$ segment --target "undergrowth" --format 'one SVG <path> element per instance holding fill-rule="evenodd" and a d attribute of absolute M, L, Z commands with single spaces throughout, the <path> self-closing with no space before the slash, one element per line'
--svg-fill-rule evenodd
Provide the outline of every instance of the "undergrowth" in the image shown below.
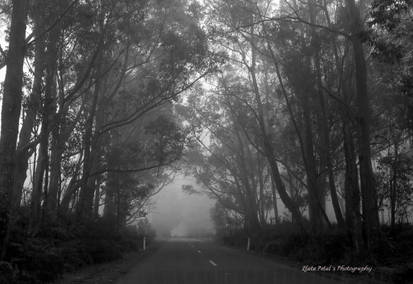
<path fill-rule="evenodd" d="M 135 227 L 128 227 L 118 228 L 110 221 L 101 218 L 97 218 L 93 220 L 78 222 L 74 216 L 66 216 L 66 218 L 59 218 L 59 222 L 50 222 L 41 224 L 35 233 L 30 230 L 27 217 L 20 216 L 13 227 L 10 237 L 10 241 L 4 261 L 0 262 L 0 284 L 13 283 L 31 284 L 46 283 L 56 280 L 65 272 L 73 271 L 87 265 L 111 261 L 121 258 L 123 252 L 137 250 L 142 246 L 142 240 L 143 236 L 139 234 Z"/>

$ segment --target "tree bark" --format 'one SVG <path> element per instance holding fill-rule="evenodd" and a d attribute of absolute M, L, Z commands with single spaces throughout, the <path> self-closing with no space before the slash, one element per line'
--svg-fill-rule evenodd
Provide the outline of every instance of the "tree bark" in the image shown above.
<path fill-rule="evenodd" d="M 250 158 L 249 160 L 247 157 L 249 151 L 248 146 L 245 146 L 243 140 L 245 138 L 236 128 L 235 132 L 239 145 L 238 153 L 239 157 L 239 163 L 238 161 L 240 172 L 240 178 L 245 189 L 246 197 L 246 204 L 247 208 L 245 208 L 246 215 L 246 219 L 247 231 L 253 232 L 260 228 L 260 224 L 258 216 L 257 193 L 251 177 L 252 169 L 247 167 L 252 162 Z"/>
<path fill-rule="evenodd" d="M 390 215 L 391 219 L 390 221 L 392 230 L 393 228 L 394 230 L 396 215 L 396 211 L 397 191 L 397 177 L 398 165 L 397 167 L 399 153 L 398 155 L 398 143 L 394 141 L 394 158 L 391 165 L 391 174 L 392 174 L 390 182 Z"/>
<path fill-rule="evenodd" d="M 37 229 L 40 221 L 41 215 L 41 203 L 43 188 L 44 181 L 46 172 L 46 168 L 48 163 L 48 123 L 49 125 L 48 119 L 46 116 L 46 104 L 43 108 L 43 115 L 41 131 L 40 136 L 40 145 L 39 150 L 36 170 L 34 174 L 34 180 L 31 201 L 30 229 L 33 234 Z"/>
<path fill-rule="evenodd" d="M 322 89 L 321 74 L 320 61 L 319 56 L 320 55 L 316 54 L 315 65 L 316 63 L 317 83 L 318 95 L 320 110 L 320 127 L 321 145 L 320 149 L 322 152 L 319 156 L 326 160 L 322 165 L 324 166 L 319 170 L 322 172 L 327 171 L 328 182 L 330 191 L 330 194 L 335 215 L 338 225 L 343 228 L 345 225 L 344 219 L 341 210 L 336 189 L 332 162 L 329 127 L 328 123 L 326 103 L 325 100 L 324 93 Z"/>
<path fill-rule="evenodd" d="M 50 199 L 48 190 L 49 184 L 49 135 L 51 131 L 58 131 L 59 124 L 56 120 L 57 98 L 56 76 L 57 68 L 58 39 L 60 32 L 57 24 L 49 33 L 47 37 L 48 41 L 47 45 L 46 66 L 45 95 L 45 100 L 43 110 L 42 127 L 40 137 L 40 145 L 38 165 L 35 175 L 36 177 L 33 190 L 32 199 L 32 213 L 31 217 L 32 221 L 32 229 L 34 229 L 39 222 L 41 217 L 40 214 L 41 208 L 42 190 L 45 196 L 45 208 L 49 207 L 47 204 Z M 47 10 L 51 10 L 49 6 Z"/>
<path fill-rule="evenodd" d="M 15 0 L 11 2 L 13 4 L 10 30 L 9 43 L 9 49 L 6 61 L 7 68 L 4 85 L 1 120 L 0 145 L 0 232 L 1 250 L 0 261 L 4 258 L 8 240 L 9 228 L 9 214 L 12 191 L 14 187 L 14 176 L 16 153 L 16 147 L 21 109 L 23 78 L 23 65 L 26 48 L 25 40 L 26 22 L 28 10 L 28 0 Z"/>
<path fill-rule="evenodd" d="M 100 89 L 99 74 L 99 68 L 97 68 L 95 81 L 97 80 L 93 94 L 93 97 L 89 107 L 89 115 L 88 115 L 85 133 L 83 137 L 83 141 L 84 161 L 81 182 L 80 196 L 78 212 L 79 217 L 91 218 L 93 211 L 93 206 L 94 188 L 90 182 L 90 174 L 91 174 L 94 161 L 93 160 L 92 148 L 93 140 L 93 129 L 97 108 Z"/>
<path fill-rule="evenodd" d="M 271 178 L 271 189 L 273 205 L 274 216 L 274 220 L 275 224 L 278 224 L 279 222 L 279 214 L 278 210 L 277 197 L 276 186 L 274 181 L 272 177 Z"/>
<path fill-rule="evenodd" d="M 322 78 L 320 52 L 321 45 L 318 33 L 314 26 L 310 26 L 312 55 L 314 74 L 314 97 L 312 96 L 304 98 L 304 114 L 305 136 L 305 143 L 309 145 L 304 149 L 308 149 L 307 154 L 308 169 L 312 172 L 310 175 L 311 179 L 315 179 L 315 186 L 312 190 L 317 200 L 323 207 L 318 209 L 325 211 L 325 196 L 326 178 L 328 175 L 330 192 L 337 221 L 341 225 L 344 223 L 339 205 L 333 177 L 332 170 L 329 141 L 328 122 L 326 112 L 322 82 Z M 312 138 L 311 121 L 311 109 L 310 100 L 313 99 L 315 103 L 318 97 L 318 106 L 320 111 L 317 116 L 318 130 L 321 138 L 319 154 L 320 164 L 318 174 L 312 147 L 314 143 Z M 313 1 L 308 1 L 309 15 L 309 20 L 312 25 L 316 25 L 318 12 Z M 309 182 L 309 186 L 313 185 L 313 182 Z M 317 222 L 312 225 L 318 226 Z M 311 91 L 307 94 L 311 95 Z"/>
<path fill-rule="evenodd" d="M 302 94 L 303 122 L 304 129 L 303 142 L 304 156 L 303 158 L 306 172 L 309 195 L 309 215 L 313 233 L 317 233 L 321 231 L 325 225 L 324 218 L 327 223 L 330 223 L 324 211 L 325 203 L 324 191 L 319 186 L 317 168 L 314 151 L 313 133 L 312 126 L 312 118 L 310 110 L 310 106 L 309 93 L 305 94 Z"/>
<path fill-rule="evenodd" d="M 47 131 L 52 133 L 52 138 L 50 168 L 50 183 L 45 182 L 45 187 L 46 197 L 45 201 L 48 214 L 56 215 L 57 199 L 58 190 L 60 179 L 60 170 L 61 166 L 60 163 L 64 148 L 64 143 L 57 138 L 61 135 L 63 116 L 56 113 L 57 105 L 57 84 L 56 80 L 60 31 L 60 25 L 58 24 L 50 31 L 48 39 L 48 50 L 46 74 L 46 98 L 49 98 L 48 118 L 51 129 Z M 64 110 L 61 109 L 60 114 L 64 114 Z M 59 107 L 63 107 L 62 103 Z"/>
<path fill-rule="evenodd" d="M 362 234 L 362 227 L 360 209 L 360 199 L 357 164 L 356 159 L 354 141 L 352 133 L 348 123 L 344 117 L 343 122 L 343 129 L 345 165 L 345 182 L 344 189 L 345 187 L 346 224 L 352 238 L 353 244 L 358 254 L 361 251 L 363 243 Z"/>
<path fill-rule="evenodd" d="M 35 17 L 35 23 L 34 32 L 37 39 L 35 43 L 34 77 L 33 81 L 32 90 L 29 99 L 26 115 L 23 121 L 22 127 L 19 135 L 19 139 L 16 156 L 16 164 L 14 174 L 15 181 L 14 185 L 13 194 L 14 194 L 13 201 L 15 207 L 19 207 L 21 200 L 23 187 L 27 176 L 28 161 L 32 153 L 35 149 L 38 143 L 37 142 L 30 145 L 30 140 L 32 137 L 32 132 L 35 125 L 37 115 L 41 107 L 41 100 L 42 84 L 45 66 L 44 62 L 45 48 L 45 43 L 44 38 L 39 37 L 41 31 L 43 27 L 40 17 Z"/>
<path fill-rule="evenodd" d="M 321 66 L 319 50 L 320 45 L 318 35 L 313 27 L 313 30 L 314 56 L 314 62 L 316 74 L 316 81 L 318 97 L 318 101 L 320 110 L 319 117 L 319 128 L 321 139 L 320 158 L 323 162 L 320 165 L 320 176 L 324 178 L 323 172 L 327 172 L 331 199 L 337 222 L 340 227 L 344 227 L 344 220 L 339 203 L 335 183 L 332 163 L 332 159 L 330 151 L 330 142 L 326 103 L 323 90 L 322 81 Z M 315 16 L 313 11 L 311 12 L 311 22 L 315 23 Z M 310 5 L 312 10 L 315 8 L 311 5 Z"/>
<path fill-rule="evenodd" d="M 67 214 L 69 210 L 70 204 L 71 201 L 74 200 L 74 197 L 79 187 L 80 181 L 78 177 L 78 172 L 80 171 L 81 167 L 81 163 L 79 160 L 77 167 L 77 169 L 71 179 L 68 185 L 66 190 L 63 195 L 62 200 L 59 207 L 59 213 L 62 214 Z"/>
<path fill-rule="evenodd" d="M 94 135 L 92 143 L 92 159 L 93 161 L 92 172 L 96 172 L 98 169 L 102 167 L 102 162 L 103 142 L 106 138 L 106 134 L 102 136 Z M 102 183 L 102 179 L 101 175 L 97 175 L 92 177 L 90 181 L 90 186 L 93 187 L 95 195 L 94 198 L 93 213 L 94 217 L 99 217 L 100 197 L 101 193 L 100 188 Z M 105 108 L 103 102 L 105 100 L 101 99 L 98 104 L 96 114 L 96 120 L 95 127 L 97 133 L 105 123 Z"/>
<path fill-rule="evenodd" d="M 351 36 L 351 41 L 353 49 L 353 59 L 355 66 L 356 92 L 358 133 L 358 146 L 360 170 L 360 181 L 361 187 L 364 222 L 368 249 L 372 248 L 376 243 L 379 231 L 379 223 L 376 185 L 375 187 L 371 160 L 370 137 L 370 107 L 368 95 L 367 80 L 367 69 L 362 40 L 364 30 L 359 9 L 357 7 L 354 0 L 346 0 L 346 5 L 349 15 L 352 20 L 349 27 Z"/>

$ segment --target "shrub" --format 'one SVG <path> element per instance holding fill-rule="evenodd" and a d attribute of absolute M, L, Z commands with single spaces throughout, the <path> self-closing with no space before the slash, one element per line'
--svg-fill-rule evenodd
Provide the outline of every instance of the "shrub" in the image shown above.
<path fill-rule="evenodd" d="M 18 275 L 19 283 L 46 283 L 55 279 L 64 272 L 64 262 L 60 248 L 52 247 L 48 241 L 32 238 L 25 242 L 20 250 L 20 254 L 15 256 L 12 260 L 18 269 Z"/>
<path fill-rule="evenodd" d="M 131 227 L 126 227 L 121 230 L 120 233 L 120 237 L 119 244 L 122 250 L 125 251 L 136 250 L 140 249 L 143 237 L 140 234 L 139 235 L 135 226 L 129 226 Z M 147 245 L 151 239 L 152 238 L 148 238 L 147 241 Z"/>
<path fill-rule="evenodd" d="M 64 271 L 73 271 L 82 267 L 83 266 L 94 263 L 91 255 L 87 251 L 85 243 L 80 240 L 71 240 L 60 244 L 61 248 L 62 255 L 64 259 Z"/>
<path fill-rule="evenodd" d="M 333 229 L 331 232 L 326 232 L 322 234 L 313 236 L 307 235 L 302 233 L 297 226 L 289 223 L 282 223 L 277 225 L 267 226 L 249 236 L 251 239 L 251 249 L 260 252 L 275 254 L 282 256 L 290 257 L 300 261 L 312 262 L 317 264 L 328 263 L 338 263 L 349 262 L 352 257 L 349 253 L 351 251 L 351 241 L 348 237 L 346 232 Z M 221 239 L 225 244 L 240 247 L 245 247 L 248 235 L 244 230 L 239 230 L 230 234 L 224 235 Z"/>
<path fill-rule="evenodd" d="M 60 219 L 60 223 L 54 222 L 43 223 L 43 226 L 35 236 L 28 235 L 27 216 L 20 216 L 11 233 L 11 241 L 7 249 L 6 262 L 0 262 L 0 283 L 47 283 L 56 279 L 66 271 L 72 271 L 89 264 L 111 261 L 122 257 L 122 252 L 137 249 L 139 236 L 135 228 L 124 228 L 118 231 L 109 221 L 101 219 L 80 223 L 76 223 L 74 218 Z"/>
<path fill-rule="evenodd" d="M 94 263 L 99 263 L 106 262 L 118 259 L 122 257 L 121 248 L 115 241 L 103 239 L 99 239 L 93 240 L 88 238 L 85 242 L 86 251 L 90 256 Z"/>

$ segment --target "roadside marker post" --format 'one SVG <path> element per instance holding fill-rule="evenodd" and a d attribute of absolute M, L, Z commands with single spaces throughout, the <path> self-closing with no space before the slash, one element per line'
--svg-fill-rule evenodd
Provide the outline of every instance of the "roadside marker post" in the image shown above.
<path fill-rule="evenodd" d="M 248 237 L 247 242 L 247 251 L 250 251 L 250 237 Z"/>
<path fill-rule="evenodd" d="M 146 251 L 146 238 L 144 235 L 143 240 L 143 251 Z"/>

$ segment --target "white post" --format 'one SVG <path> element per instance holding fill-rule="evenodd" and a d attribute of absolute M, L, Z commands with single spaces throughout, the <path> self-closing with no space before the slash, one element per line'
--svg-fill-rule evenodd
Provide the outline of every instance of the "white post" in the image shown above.
<path fill-rule="evenodd" d="M 146 249 L 146 238 L 144 235 L 143 240 L 143 251 L 147 250 Z"/>
<path fill-rule="evenodd" d="M 247 251 L 251 250 L 250 249 L 250 239 L 248 236 L 247 243 Z"/>

